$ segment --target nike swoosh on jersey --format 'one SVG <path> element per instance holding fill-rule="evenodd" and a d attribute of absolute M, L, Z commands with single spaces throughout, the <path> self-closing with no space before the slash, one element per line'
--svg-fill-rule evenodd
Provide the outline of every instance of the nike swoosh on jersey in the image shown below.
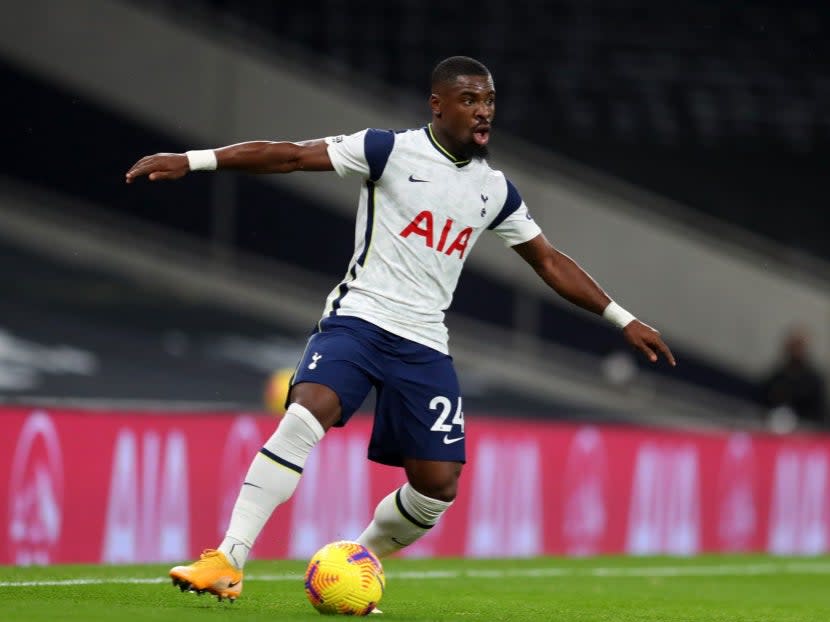
<path fill-rule="evenodd" d="M 412 182 L 429 183 L 429 180 L 420 179 L 415 177 L 413 176 L 415 175 L 410 175 L 408 179 L 411 183 Z"/>
<path fill-rule="evenodd" d="M 446 433 L 443 439 L 444 444 L 449 445 L 464 439 L 465 438 L 464 436 L 453 438 L 448 438 L 448 434 L 447 436 Z"/>

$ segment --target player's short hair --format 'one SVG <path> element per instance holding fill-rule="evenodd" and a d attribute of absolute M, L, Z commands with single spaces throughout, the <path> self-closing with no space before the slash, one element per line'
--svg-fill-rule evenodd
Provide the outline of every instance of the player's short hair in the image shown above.
<path fill-rule="evenodd" d="M 491 76 L 490 72 L 484 64 L 470 57 L 464 56 L 453 56 L 443 60 L 436 65 L 432 73 L 431 80 L 431 85 L 433 88 L 438 84 L 451 82 L 455 81 L 457 77 L 470 75 L 479 76 Z"/>

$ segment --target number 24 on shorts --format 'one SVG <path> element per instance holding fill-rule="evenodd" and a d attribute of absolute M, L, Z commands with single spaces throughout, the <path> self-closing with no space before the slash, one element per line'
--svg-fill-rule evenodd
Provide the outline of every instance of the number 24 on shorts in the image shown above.
<path fill-rule="evenodd" d="M 444 444 L 450 444 L 464 438 L 464 417 L 462 407 L 462 399 L 460 395 L 458 399 L 457 407 L 450 423 L 446 423 L 452 411 L 452 403 L 450 399 L 444 396 L 434 396 L 429 405 L 430 410 L 441 410 L 431 428 L 432 431 L 445 433 L 444 440 Z M 461 436 L 453 438 L 448 438 L 448 433 L 452 431 L 454 425 L 460 426 L 460 430 Z"/>

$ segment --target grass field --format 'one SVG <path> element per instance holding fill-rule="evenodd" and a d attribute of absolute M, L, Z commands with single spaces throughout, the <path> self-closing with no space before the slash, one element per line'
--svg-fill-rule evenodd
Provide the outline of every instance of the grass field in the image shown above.
<path fill-rule="evenodd" d="M 709 556 L 690 558 L 602 557 L 581 559 L 543 558 L 516 560 L 387 560 L 388 587 L 380 606 L 385 615 L 371 619 L 406 621 L 462 620 L 581 621 L 629 621 L 830 622 L 830 557 L 791 558 L 756 556 Z M 321 619 L 305 599 L 301 579 L 304 563 L 285 561 L 274 562 L 254 561 L 247 566 L 243 596 L 234 604 L 173 589 L 166 577 L 168 565 L 110 566 L 0 567 L 0 619 L 12 622 L 77 620 L 86 622 L 142 620 L 165 622 L 236 620 L 248 622 Z"/>

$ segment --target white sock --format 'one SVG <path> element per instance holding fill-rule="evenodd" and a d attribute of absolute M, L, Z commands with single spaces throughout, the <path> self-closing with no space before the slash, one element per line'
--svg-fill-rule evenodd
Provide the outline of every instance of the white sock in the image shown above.
<path fill-rule="evenodd" d="M 232 512 L 229 526 L 224 539 L 218 548 L 240 569 L 244 566 L 251 547 L 277 506 L 288 500 L 296 488 L 307 458 L 313 448 L 323 437 L 324 431 L 318 420 L 305 407 L 293 402 L 288 408 L 277 429 L 254 458 L 248 471 Z"/>
<path fill-rule="evenodd" d="M 384 557 L 411 544 L 427 533 L 438 521 L 442 514 L 450 507 L 452 503 L 426 497 L 406 483 L 399 489 L 389 494 L 377 505 L 373 519 L 357 540 L 372 551 L 379 557 Z"/>

